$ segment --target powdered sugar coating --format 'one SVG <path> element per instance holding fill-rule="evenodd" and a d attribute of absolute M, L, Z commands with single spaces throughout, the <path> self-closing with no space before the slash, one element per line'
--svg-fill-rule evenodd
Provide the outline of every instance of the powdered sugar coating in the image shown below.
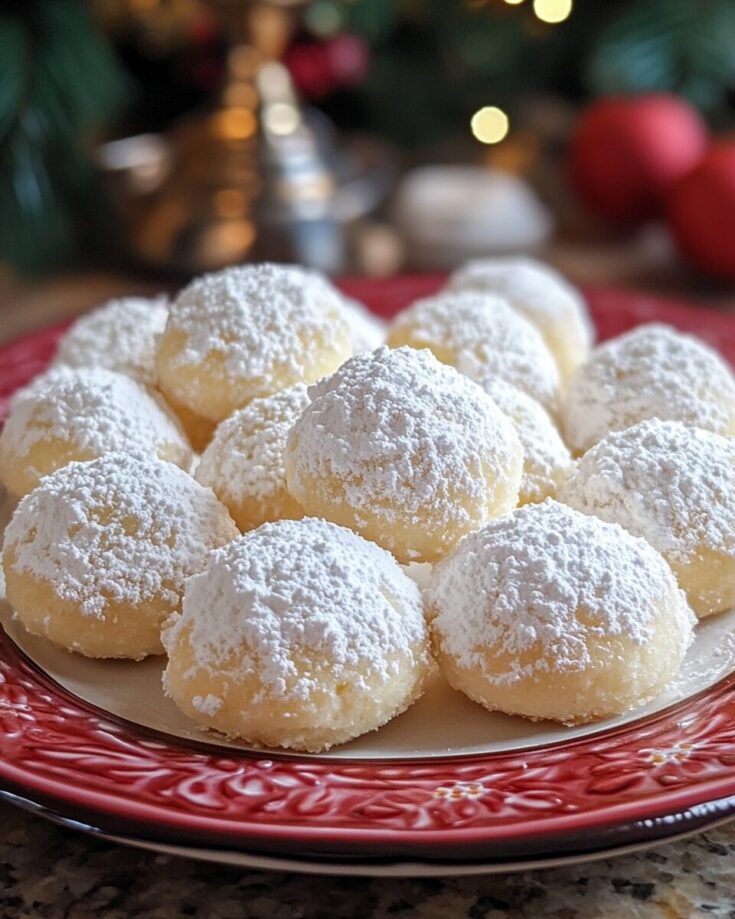
<path fill-rule="evenodd" d="M 670 561 L 687 562 L 704 548 L 735 558 L 735 440 L 676 422 L 651 419 L 603 438 L 580 459 L 574 472 L 561 491 L 560 498 L 578 510 L 620 524 L 628 531 L 644 538 Z"/>
<path fill-rule="evenodd" d="M 224 703 L 222 698 L 213 694 L 208 694 L 204 696 L 197 695 L 193 697 L 192 702 L 194 709 L 201 714 L 208 717 L 213 717 L 220 711 Z"/>
<path fill-rule="evenodd" d="M 51 584 L 60 599 L 74 603 L 84 615 L 103 618 L 110 606 L 126 604 L 134 607 L 153 600 L 160 601 L 163 612 L 178 607 L 186 578 L 203 568 L 210 552 L 238 535 L 236 527 L 214 494 L 173 464 L 140 455 L 116 453 L 85 463 L 74 462 L 44 478 L 32 493 L 23 498 L 5 532 L 4 554 L 13 553 L 15 570 Z"/>
<path fill-rule="evenodd" d="M 357 528 L 398 554 L 403 561 L 423 556 L 404 544 L 397 530 L 447 547 L 465 532 L 482 525 L 493 514 L 492 501 L 498 500 L 497 514 L 515 505 L 522 461 L 522 448 L 512 424 L 481 388 L 450 367 L 439 363 L 428 350 L 381 348 L 369 354 L 354 356 L 332 375 L 308 389 L 312 401 L 289 432 L 286 459 L 288 488 L 309 513 L 342 514 Z M 386 543 L 376 537 L 371 526 L 377 521 Z"/>
<path fill-rule="evenodd" d="M 515 385 L 554 412 L 558 407 L 560 381 L 557 367 L 540 334 L 534 326 L 513 310 L 502 297 L 491 294 L 441 292 L 436 296 L 419 300 L 398 315 L 390 331 L 388 342 L 392 347 L 408 344 L 416 348 L 427 347 L 441 360 L 483 385 L 487 380 L 500 379 Z"/>
<path fill-rule="evenodd" d="M 161 298 L 124 297 L 112 300 L 77 319 L 60 340 L 53 364 L 74 367 L 104 367 L 122 373 L 148 385 L 156 385 L 155 356 L 158 336 L 163 332 L 168 316 L 167 299 Z"/>
<path fill-rule="evenodd" d="M 584 452 L 610 432 L 624 430 L 640 421 L 652 418 L 677 421 L 721 434 L 735 434 L 735 378 L 721 357 L 699 340 L 662 324 L 654 323 L 640 326 L 622 336 L 596 347 L 587 362 L 578 368 L 570 379 L 561 415 L 565 439 L 575 452 Z"/>
<path fill-rule="evenodd" d="M 287 437 L 291 427 L 310 402 L 305 384 L 297 384 L 268 397 L 254 400 L 246 407 L 236 412 L 218 426 L 214 438 L 205 451 L 196 473 L 197 480 L 213 489 L 218 496 L 228 507 L 242 529 L 258 525 L 268 519 L 276 519 L 268 514 L 294 516 L 286 486 L 285 453 Z"/>
<path fill-rule="evenodd" d="M 177 296 L 171 306 L 167 325 L 159 346 L 157 368 L 162 389 L 171 399 L 217 421 L 256 397 L 268 395 L 296 382 L 311 382 L 335 368 L 350 354 L 349 333 L 338 294 L 316 274 L 299 268 L 265 263 L 228 269 L 197 278 Z M 211 404 L 213 388 L 220 391 L 222 404 L 216 413 Z"/>
<path fill-rule="evenodd" d="M 16 393 L 11 402 L 11 410 L 0 438 L 0 465 L 4 470 L 15 464 L 23 465 L 25 457 L 39 444 L 66 444 L 59 454 L 61 463 L 68 452 L 73 459 L 89 459 L 115 451 L 142 451 L 165 456 L 188 468 L 191 462 L 191 450 L 179 425 L 162 400 L 130 377 L 101 367 L 87 368 L 56 367 Z"/>
<path fill-rule="evenodd" d="M 691 641 L 694 618 L 666 563 L 648 543 L 627 533 L 622 527 L 584 515 L 549 498 L 542 503 L 527 505 L 467 536 L 449 557 L 435 566 L 426 598 L 435 612 L 433 626 L 444 652 L 452 656 L 462 668 L 485 668 L 484 649 L 492 648 L 495 654 L 508 655 L 507 669 L 494 673 L 483 672 L 486 679 L 497 686 L 507 686 L 544 671 L 570 674 L 586 669 L 591 663 L 588 647 L 589 636 L 622 636 L 639 647 L 650 641 L 653 626 L 672 596 L 679 598 L 671 614 L 670 629 L 680 631 L 682 651 Z M 519 656 L 541 648 L 532 665 L 521 665 Z"/>
<path fill-rule="evenodd" d="M 297 375 L 305 372 L 304 357 L 298 353 L 301 342 L 292 335 L 296 327 L 312 327 L 319 332 L 329 334 L 331 324 L 338 324 L 339 301 L 331 289 L 315 274 L 290 266 L 262 264 L 228 269 L 197 278 L 177 296 L 171 308 L 169 328 L 186 332 L 187 343 L 178 360 L 182 363 L 196 362 L 215 352 L 222 355 L 227 373 L 234 380 L 242 376 L 268 376 L 275 365 L 287 361 Z"/>
<path fill-rule="evenodd" d="M 339 300 L 342 307 L 343 317 L 348 325 L 352 347 L 352 353 L 356 354 L 371 351 L 384 344 L 387 332 L 387 324 L 359 301 L 346 295 L 337 287 L 333 283 L 327 275 L 320 271 L 309 269 L 309 273 L 316 277 L 326 284 Z"/>
<path fill-rule="evenodd" d="M 387 324 L 377 316 L 369 311 L 361 302 L 341 294 L 342 311 L 349 327 L 353 354 L 357 354 L 373 350 L 384 344 L 387 332 Z"/>
<path fill-rule="evenodd" d="M 551 417 L 541 405 L 519 389 L 501 380 L 492 380 L 485 384 L 485 391 L 491 396 L 498 406 L 514 423 L 524 450 L 524 468 L 519 498 L 522 503 L 542 501 L 546 497 L 555 495 L 560 485 L 571 472 L 573 465 L 572 457 Z"/>
<path fill-rule="evenodd" d="M 577 290 L 549 265 L 532 259 L 517 257 L 501 257 L 471 260 L 454 272 L 449 279 L 448 288 L 453 291 L 467 291 L 500 294 L 510 305 L 539 329 L 557 360 L 562 379 L 566 379 L 586 355 L 594 340 L 594 329 L 584 301 Z"/>
<path fill-rule="evenodd" d="M 187 583 L 182 613 L 164 633 L 164 643 L 171 654 L 180 633 L 188 629 L 196 666 L 215 674 L 224 661 L 238 660 L 235 674 L 257 672 L 263 695 L 275 699 L 307 699 L 320 686 L 314 670 L 318 662 L 337 681 L 344 672 L 388 682 L 407 659 L 423 668 L 428 662 L 426 627 L 419 589 L 387 552 L 346 529 L 316 518 L 269 523 L 239 538 L 211 556 L 207 570 Z"/>

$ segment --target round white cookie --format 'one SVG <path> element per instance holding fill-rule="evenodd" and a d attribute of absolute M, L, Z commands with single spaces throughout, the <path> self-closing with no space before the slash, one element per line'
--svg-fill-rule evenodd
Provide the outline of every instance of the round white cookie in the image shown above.
<path fill-rule="evenodd" d="M 11 401 L 10 413 L 0 436 L 0 479 L 12 493 L 19 497 L 31 491 L 43 476 L 73 461 L 90 460 L 111 452 L 124 451 L 149 453 L 188 469 L 193 461 L 191 448 L 179 423 L 162 398 L 128 376 L 100 367 L 58 367 L 37 378 L 26 388 L 16 393 Z"/>
<path fill-rule="evenodd" d="M 212 555 L 207 570 L 188 582 L 181 616 L 173 617 L 163 636 L 169 658 L 164 679 L 165 690 L 185 713 L 202 725 L 259 745 L 318 752 L 378 728 L 410 705 L 421 694 L 430 666 L 427 631 L 419 589 L 387 552 L 347 529 L 313 518 L 265 524 Z"/>
<path fill-rule="evenodd" d="M 392 349 L 385 348 L 351 358 L 337 372 L 309 389 L 311 402 L 289 432 L 286 453 L 287 487 L 308 515 L 321 516 L 353 529 L 393 552 L 400 561 L 431 561 L 444 555 L 463 535 L 515 506 L 522 472 L 523 450 L 514 426 L 482 389 L 452 368 L 438 362 L 428 350 Z"/>
<path fill-rule="evenodd" d="M 155 357 L 158 336 L 164 331 L 168 314 L 166 298 L 123 297 L 111 300 L 77 319 L 59 341 L 53 364 L 74 367 L 104 367 L 122 373 L 150 386 L 156 384 Z"/>
<path fill-rule="evenodd" d="M 254 400 L 246 407 L 237 411 L 218 426 L 214 437 L 202 456 L 195 475 L 198 481 L 210 487 L 228 508 L 241 531 L 246 531 L 259 526 L 264 522 L 304 516 L 299 502 L 288 491 L 286 482 L 285 453 L 288 433 L 309 403 L 306 385 L 297 384 L 271 396 Z"/>
<path fill-rule="evenodd" d="M 298 382 L 310 383 L 335 370 L 351 353 L 350 333 L 338 294 L 315 273 L 289 266 L 261 264 L 231 268 L 197 278 L 176 297 L 170 308 L 167 324 L 159 342 L 156 363 L 159 385 L 170 402 L 210 421 L 220 421 L 255 398 L 267 396 Z"/>
<path fill-rule="evenodd" d="M 239 535 L 226 509 L 211 492 L 178 467 L 151 457 L 116 452 L 89 462 L 70 464 L 43 478 L 36 489 L 22 500 L 6 530 L 3 557 L 7 597 L 25 628 L 67 649 L 94 658 L 138 658 L 162 653 L 160 630 L 163 620 L 180 607 L 186 579 L 204 568 L 210 552 Z"/>
<path fill-rule="evenodd" d="M 672 568 L 692 607 L 700 617 L 735 607 L 735 440 L 676 422 L 651 419 L 603 438 L 578 461 L 574 472 L 561 489 L 560 499 L 581 511 L 621 525 L 630 532 L 644 538 L 662 554 Z"/>
<path fill-rule="evenodd" d="M 594 329 L 584 300 L 577 290 L 558 272 L 548 265 L 532 259 L 516 257 L 499 257 L 473 260 L 454 271 L 447 286 L 452 290 L 499 294 L 515 309 L 538 328 L 557 362 L 562 381 L 566 381 L 577 366 L 584 361 L 594 340 Z"/>
<path fill-rule="evenodd" d="M 390 329 L 387 342 L 393 349 L 406 345 L 415 348 L 429 348 L 437 359 L 452 366 L 482 385 L 492 379 L 501 379 L 518 387 L 553 412 L 558 411 L 560 382 L 557 367 L 539 332 L 498 295 L 490 294 L 442 292 L 436 296 L 419 300 L 398 315 Z"/>
<path fill-rule="evenodd" d="M 449 556 L 434 567 L 426 595 L 435 651 L 440 667 L 452 686 L 488 708 L 533 719 L 551 719 L 569 724 L 587 722 L 622 713 L 655 697 L 676 673 L 693 638 L 694 617 L 666 562 L 649 544 L 622 529 L 548 499 L 541 504 L 528 504 L 468 535 Z"/>
<path fill-rule="evenodd" d="M 575 453 L 583 453 L 609 433 L 627 428 L 640 421 L 652 418 L 678 421 L 722 434 L 735 435 L 735 377 L 719 355 L 699 340 L 665 325 L 655 323 L 640 326 L 597 347 L 587 362 L 576 370 L 569 382 L 561 412 L 562 428 L 566 442 Z"/>
<path fill-rule="evenodd" d="M 500 380 L 491 380 L 485 384 L 484 389 L 514 424 L 524 450 L 524 463 L 519 495 L 519 504 L 540 502 L 547 497 L 555 497 L 562 483 L 572 471 L 573 459 L 550 415 L 540 404 L 518 388 Z"/>

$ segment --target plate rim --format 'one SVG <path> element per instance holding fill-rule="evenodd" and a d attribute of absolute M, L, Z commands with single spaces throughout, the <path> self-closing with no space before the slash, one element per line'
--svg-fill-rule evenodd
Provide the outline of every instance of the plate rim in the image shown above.
<path fill-rule="evenodd" d="M 369 862 L 308 859 L 242 850 L 186 845 L 106 832 L 101 828 L 52 811 L 49 807 L 0 788 L 0 799 L 28 813 L 67 829 L 117 844 L 174 857 L 193 859 L 224 866 L 315 875 L 392 878 L 448 877 L 465 877 L 522 872 L 589 863 L 648 850 L 662 845 L 676 843 L 708 830 L 731 823 L 735 820 L 735 801 L 731 812 L 672 834 L 643 839 L 614 846 L 557 855 L 522 857 L 507 861 L 498 858 L 490 861 L 454 862 L 418 860 L 383 859 L 377 862 Z"/>

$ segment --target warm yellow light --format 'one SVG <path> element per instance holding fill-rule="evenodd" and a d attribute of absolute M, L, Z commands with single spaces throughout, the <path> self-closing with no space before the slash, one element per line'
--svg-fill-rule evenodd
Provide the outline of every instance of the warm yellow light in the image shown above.
<path fill-rule="evenodd" d="M 505 3 L 509 5 L 518 5 L 525 1 L 523 0 L 505 0 Z"/>
<path fill-rule="evenodd" d="M 245 140 L 254 134 L 257 126 L 255 116 L 251 110 L 244 108 L 228 108 L 215 113 L 213 117 L 213 129 L 217 135 L 227 140 Z"/>
<path fill-rule="evenodd" d="M 534 0 L 533 5 L 534 12 L 539 19 L 546 23 L 555 24 L 562 22 L 568 18 L 572 12 L 573 0 Z"/>
<path fill-rule="evenodd" d="M 471 120 L 471 130 L 477 140 L 485 144 L 494 144 L 503 140 L 509 132 L 509 119 L 505 112 L 496 106 L 486 106 L 476 111 Z"/>

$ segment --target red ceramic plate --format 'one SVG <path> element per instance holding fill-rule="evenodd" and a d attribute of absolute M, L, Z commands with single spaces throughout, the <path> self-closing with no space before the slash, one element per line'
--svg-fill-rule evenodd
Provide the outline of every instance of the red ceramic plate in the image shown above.
<path fill-rule="evenodd" d="M 0 786 L 60 816 L 135 839 L 310 859 L 366 862 L 408 858 L 441 863 L 525 859 L 595 851 L 672 836 L 735 813 L 735 676 L 657 714 L 602 734 L 540 748 L 460 758 L 385 762 L 258 754 L 205 747 L 145 731 L 75 698 L 50 680 L 4 634 L 0 639 Z M 643 321 L 662 320 L 705 337 L 730 360 L 735 359 L 735 318 L 631 292 L 589 291 L 589 301 L 602 339 Z M 0 398 L 7 395 L 46 366 L 61 328 L 39 332 L 0 350 Z M 345 281 L 344 288 L 385 315 L 437 286 L 437 278 L 400 278 L 392 281 Z"/>

